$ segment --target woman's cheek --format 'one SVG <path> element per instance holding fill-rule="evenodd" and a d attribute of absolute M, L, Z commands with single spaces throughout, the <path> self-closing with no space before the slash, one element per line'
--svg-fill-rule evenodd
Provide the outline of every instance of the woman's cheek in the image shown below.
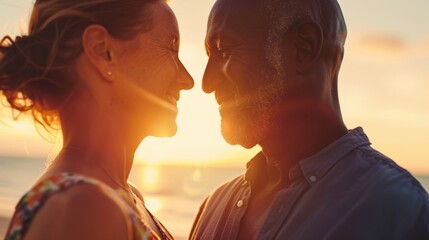
<path fill-rule="evenodd" d="M 231 80 L 234 80 L 234 61 L 233 56 L 230 56 L 227 60 L 223 62 L 222 71 L 227 78 Z"/>

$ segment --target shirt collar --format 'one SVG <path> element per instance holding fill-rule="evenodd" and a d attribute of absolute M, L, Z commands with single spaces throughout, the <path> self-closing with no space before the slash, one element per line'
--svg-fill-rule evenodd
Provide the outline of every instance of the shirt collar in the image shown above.
<path fill-rule="evenodd" d="M 311 186 L 312 185 L 321 178 L 342 158 L 353 150 L 360 146 L 367 145 L 371 144 L 368 138 L 361 127 L 359 127 L 349 131 L 347 134 L 346 134 L 329 145 L 316 154 L 300 161 L 299 165 L 305 177 Z"/>
<path fill-rule="evenodd" d="M 302 160 L 292 167 L 289 173 L 289 177 L 291 181 L 294 181 L 303 176 L 303 175 L 310 185 L 312 185 L 321 178 L 344 156 L 356 148 L 363 145 L 370 145 L 371 143 L 361 127 L 359 127 L 349 131 L 346 135 L 345 135 L 330 144 L 316 154 Z M 266 160 L 265 156 L 261 151 L 247 163 L 247 170 L 245 176 L 245 180 L 251 182 L 252 180 L 263 181 L 266 179 Z"/>
<path fill-rule="evenodd" d="M 265 180 L 266 175 L 265 177 L 266 170 L 265 172 L 266 164 L 266 158 L 262 151 L 256 155 L 246 164 L 247 170 L 245 174 L 245 180 L 249 182 L 250 182 L 254 179 L 261 179 L 262 176 Z"/>

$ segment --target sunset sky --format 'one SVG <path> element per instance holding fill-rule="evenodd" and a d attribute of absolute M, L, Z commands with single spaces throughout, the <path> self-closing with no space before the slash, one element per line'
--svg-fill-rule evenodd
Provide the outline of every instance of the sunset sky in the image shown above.
<path fill-rule="evenodd" d="M 343 64 L 340 74 L 340 100 L 346 125 L 350 128 L 362 126 L 370 138 L 374 147 L 393 159 L 404 167 L 417 174 L 429 174 L 429 93 L 429 25 L 429 0 L 380 0 L 376 1 L 364 0 L 357 1 L 347 0 L 339 0 L 347 22 L 349 32 Z M 224 142 L 220 134 L 220 121 L 214 96 L 205 94 L 201 89 L 201 80 L 207 59 L 204 48 L 204 40 L 207 18 L 214 0 L 171 0 L 170 4 L 178 19 L 181 37 L 180 57 L 195 80 L 195 87 L 190 91 L 182 92 L 179 104 L 178 133 L 174 138 L 147 138 L 141 145 L 136 155 L 137 160 L 149 163 L 166 163 L 202 165 L 243 166 L 259 149 L 246 150 L 238 146 L 230 146 Z M 0 155 L 11 155 L 44 157 L 55 150 L 55 145 L 44 140 L 36 132 L 31 122 L 15 122 L 11 120 L 10 110 L 4 107 L 0 109 Z M 26 31 L 25 24 L 32 0 L 0 0 L 0 36 L 7 34 L 13 35 Z"/>

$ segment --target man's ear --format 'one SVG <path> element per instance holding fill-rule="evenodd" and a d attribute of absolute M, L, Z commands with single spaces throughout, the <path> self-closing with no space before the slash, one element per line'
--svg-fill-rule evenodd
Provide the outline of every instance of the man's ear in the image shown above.
<path fill-rule="evenodd" d="M 318 24 L 311 22 L 305 22 L 295 27 L 296 38 L 295 41 L 296 55 L 297 71 L 303 73 L 308 72 L 320 56 L 324 40 L 323 37 L 323 33 L 321 28 Z"/>
<path fill-rule="evenodd" d="M 82 36 L 82 44 L 83 50 L 85 54 L 92 64 L 104 78 L 109 81 L 113 81 L 112 66 L 112 61 L 110 47 L 110 36 L 108 32 L 104 27 L 99 25 L 94 24 L 87 27 L 84 32 Z"/>

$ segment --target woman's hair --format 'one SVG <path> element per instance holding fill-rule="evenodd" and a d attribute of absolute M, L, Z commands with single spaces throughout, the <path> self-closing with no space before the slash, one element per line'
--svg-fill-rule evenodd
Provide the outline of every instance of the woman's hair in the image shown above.
<path fill-rule="evenodd" d="M 151 13 L 148 9 L 147 5 L 158 0 L 36 0 L 33 9 L 29 25 L 28 35 L 17 37 L 13 39 L 9 36 L 5 36 L 0 42 L 0 89 L 12 109 L 16 110 L 20 113 L 31 112 L 35 121 L 45 127 L 53 127 L 59 109 L 66 101 L 76 85 L 76 79 L 74 79 L 73 63 L 83 50 L 81 42 L 82 35 L 87 26 L 94 24 L 102 25 L 113 37 L 123 40 L 129 40 L 139 33 L 150 30 L 153 25 Z"/>

